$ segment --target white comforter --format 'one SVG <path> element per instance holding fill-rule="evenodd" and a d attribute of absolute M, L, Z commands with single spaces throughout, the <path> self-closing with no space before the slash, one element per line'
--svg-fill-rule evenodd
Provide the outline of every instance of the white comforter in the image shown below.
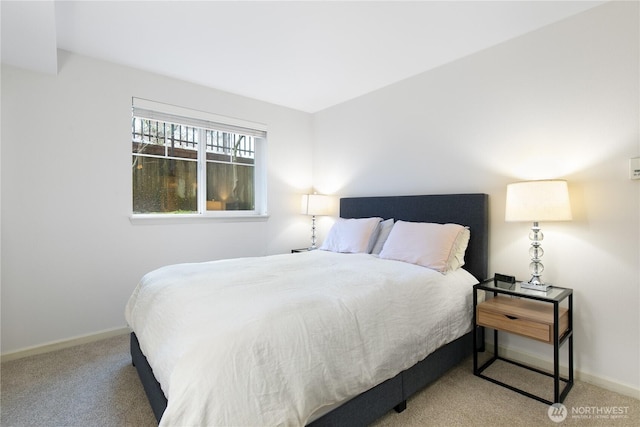
<path fill-rule="evenodd" d="M 392 377 L 421 360 L 440 346 L 462 335 L 471 329 L 473 277 L 462 269 L 445 275 L 426 268 L 364 254 L 339 254 L 322 251 L 167 266 L 148 273 L 137 286 L 126 307 L 126 317 L 168 399 L 168 405 L 160 424 L 166 426 L 206 425 L 211 426 L 234 425 L 305 425 L 313 414 L 352 397 Z"/>

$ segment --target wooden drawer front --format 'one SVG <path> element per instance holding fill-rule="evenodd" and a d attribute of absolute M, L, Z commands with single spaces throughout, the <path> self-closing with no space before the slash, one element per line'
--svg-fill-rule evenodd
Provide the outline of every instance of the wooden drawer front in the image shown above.
<path fill-rule="evenodd" d="M 527 337 L 550 343 L 552 342 L 552 334 L 551 325 L 518 318 L 510 318 L 509 315 L 483 310 L 480 306 L 477 313 L 477 321 L 478 325 L 513 333 Z"/>
<path fill-rule="evenodd" d="M 553 305 L 528 300 L 498 296 L 477 305 L 477 317 L 476 321 L 478 325 L 513 333 L 548 343 L 553 343 Z M 559 307 L 559 333 L 561 337 L 568 328 L 568 312 L 567 308 Z"/>

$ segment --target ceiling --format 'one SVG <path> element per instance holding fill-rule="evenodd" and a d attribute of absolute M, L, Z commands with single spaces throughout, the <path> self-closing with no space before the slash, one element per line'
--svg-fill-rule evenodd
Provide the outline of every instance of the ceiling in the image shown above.
<path fill-rule="evenodd" d="M 58 71 L 57 48 L 191 82 L 307 112 L 316 112 L 535 30 L 604 3 L 604 1 L 375 1 L 279 1 L 46 1 L 32 2 L 3 0 L 0 4 L 2 63 L 54 74 Z"/>

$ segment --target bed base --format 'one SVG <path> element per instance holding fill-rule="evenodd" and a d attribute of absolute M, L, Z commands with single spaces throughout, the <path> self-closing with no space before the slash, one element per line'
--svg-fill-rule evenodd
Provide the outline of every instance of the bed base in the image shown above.
<path fill-rule="evenodd" d="M 310 427 L 336 426 L 367 426 L 393 409 L 401 413 L 406 407 L 407 400 L 413 395 L 437 379 L 472 353 L 472 336 L 470 332 L 456 340 L 440 348 L 415 365 L 392 378 L 355 397 L 342 405 L 309 424 Z M 137 371 L 155 416 L 158 423 L 167 405 L 167 400 L 145 356 L 141 350 L 135 333 L 131 333 L 131 348 L 132 362 Z"/>
<path fill-rule="evenodd" d="M 161 388 L 160 384 L 156 379 L 146 357 L 143 353 L 136 335 L 132 332 L 130 336 L 130 350 L 132 358 L 132 364 L 136 369 L 156 419 L 159 422 L 167 406 L 167 400 Z"/>

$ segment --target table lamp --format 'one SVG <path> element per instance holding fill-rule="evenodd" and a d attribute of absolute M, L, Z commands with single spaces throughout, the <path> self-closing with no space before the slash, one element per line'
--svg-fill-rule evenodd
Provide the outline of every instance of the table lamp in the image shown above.
<path fill-rule="evenodd" d="M 531 247 L 529 251 L 531 262 L 529 266 L 532 276 L 529 282 L 522 282 L 520 287 L 545 291 L 551 286 L 543 283 L 541 276 L 545 266 L 539 261 L 544 253 L 541 246 L 541 242 L 544 237 L 539 226 L 540 221 L 554 221 L 571 220 L 572 216 L 569 198 L 567 182 L 563 180 L 542 180 L 513 183 L 507 186 L 505 217 L 505 221 L 532 221 L 533 223 L 529 237 L 531 241 Z"/>
<path fill-rule="evenodd" d="M 316 216 L 325 215 L 331 215 L 331 200 L 330 196 L 315 194 L 302 195 L 301 212 L 303 214 L 312 216 L 312 228 L 311 245 L 308 250 L 313 250 L 317 248 L 316 243 Z"/>

